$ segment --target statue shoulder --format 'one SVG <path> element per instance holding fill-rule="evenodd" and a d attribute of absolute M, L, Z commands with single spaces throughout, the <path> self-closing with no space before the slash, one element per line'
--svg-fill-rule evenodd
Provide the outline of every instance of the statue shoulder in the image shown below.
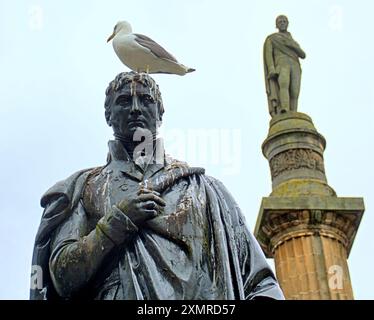
<path fill-rule="evenodd" d="M 278 35 L 278 33 L 274 33 L 269 35 L 268 35 L 265 40 L 264 43 L 264 50 L 270 50 L 272 49 L 273 39 L 275 39 Z"/>
<path fill-rule="evenodd" d="M 165 163 L 164 170 L 152 177 L 151 182 L 154 190 L 161 193 L 169 187 L 175 184 L 178 180 L 189 177 L 196 176 L 202 176 L 205 172 L 205 168 L 195 167 L 191 167 L 185 162 L 177 160 L 173 158 L 168 155 L 165 155 Z"/>
<path fill-rule="evenodd" d="M 273 40 L 271 39 L 275 38 L 279 36 L 279 33 L 277 32 L 275 33 L 273 33 L 267 36 L 265 40 L 265 42 L 269 40 Z"/>
<path fill-rule="evenodd" d="M 187 162 L 181 161 L 174 158 L 169 155 L 165 155 L 165 170 L 168 171 L 169 171 L 176 168 L 190 168 L 190 167 Z"/>
<path fill-rule="evenodd" d="M 221 195 L 219 196 L 223 196 L 223 198 L 230 199 L 230 201 L 234 201 L 234 200 L 231 194 L 224 184 L 223 182 L 216 178 L 211 176 L 206 176 L 207 181 L 212 185 L 213 185 L 215 190 Z"/>
<path fill-rule="evenodd" d="M 223 183 L 218 179 L 211 176 L 205 176 L 206 180 L 216 195 L 216 199 L 222 204 L 219 205 L 223 208 L 226 208 L 226 210 L 223 210 L 223 214 L 230 216 L 231 225 L 234 227 L 241 226 L 245 224 L 245 219 L 242 213 L 238 204 L 231 193 Z"/>
<path fill-rule="evenodd" d="M 64 196 L 68 201 L 68 202 L 75 201 L 79 194 L 79 198 L 81 192 L 88 177 L 100 171 L 104 167 L 95 167 L 81 170 L 74 173 L 68 177 L 56 183 L 45 192 L 41 198 L 40 204 L 44 208 L 54 200 Z"/>
<path fill-rule="evenodd" d="M 234 198 L 231 193 L 224 184 L 223 182 L 222 182 L 218 179 L 211 176 L 206 176 L 206 180 L 208 181 L 211 186 L 213 186 L 214 190 L 217 192 L 221 199 L 223 199 L 228 202 L 232 204 L 234 207 L 238 207 L 238 206 Z"/>

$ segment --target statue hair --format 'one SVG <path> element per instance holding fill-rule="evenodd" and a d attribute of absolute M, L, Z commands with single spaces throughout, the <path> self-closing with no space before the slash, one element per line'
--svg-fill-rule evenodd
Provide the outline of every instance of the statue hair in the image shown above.
<path fill-rule="evenodd" d="M 114 94 L 125 87 L 127 85 L 132 85 L 132 83 L 139 83 L 149 88 L 151 93 L 155 99 L 157 104 L 159 119 L 161 122 L 164 111 L 163 103 L 161 96 L 161 92 L 159 91 L 159 87 L 153 78 L 151 78 L 148 74 L 144 73 L 137 73 L 132 71 L 130 72 L 124 72 L 117 75 L 114 80 L 111 81 L 108 86 L 105 93 L 106 97 L 104 105 L 105 109 L 105 117 L 108 124 L 109 122 L 113 100 Z"/>
<path fill-rule="evenodd" d="M 286 18 L 287 22 L 289 22 L 288 19 L 289 18 L 285 15 L 279 15 L 278 17 L 277 15 L 276 22 L 276 27 L 278 27 L 278 20 L 281 18 Z"/>

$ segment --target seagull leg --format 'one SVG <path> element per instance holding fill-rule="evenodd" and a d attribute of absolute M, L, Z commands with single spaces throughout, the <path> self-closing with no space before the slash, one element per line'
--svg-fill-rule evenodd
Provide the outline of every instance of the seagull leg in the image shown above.
<path fill-rule="evenodd" d="M 146 73 L 149 74 L 149 65 L 147 65 L 146 68 Z"/>

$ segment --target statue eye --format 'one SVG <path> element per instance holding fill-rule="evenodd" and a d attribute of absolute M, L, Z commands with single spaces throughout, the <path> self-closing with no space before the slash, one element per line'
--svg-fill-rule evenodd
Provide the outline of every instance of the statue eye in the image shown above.
<path fill-rule="evenodd" d="M 131 98 L 128 96 L 120 96 L 116 101 L 117 104 L 123 106 L 129 106 L 131 103 Z"/>
<path fill-rule="evenodd" d="M 144 95 L 143 98 L 144 103 L 147 104 L 153 104 L 155 102 L 152 96 L 148 95 Z"/>

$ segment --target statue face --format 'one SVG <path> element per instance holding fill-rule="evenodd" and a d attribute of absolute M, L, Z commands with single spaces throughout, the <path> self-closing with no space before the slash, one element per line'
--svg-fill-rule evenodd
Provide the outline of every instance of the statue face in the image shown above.
<path fill-rule="evenodd" d="M 282 16 L 278 16 L 276 20 L 276 26 L 279 30 L 281 32 L 287 31 L 288 25 L 288 20 L 286 16 L 280 15 Z"/>
<path fill-rule="evenodd" d="M 152 132 L 152 134 L 156 134 L 159 120 L 158 109 L 156 99 L 152 94 L 149 88 L 138 82 L 133 82 L 128 84 L 118 92 L 116 92 L 113 100 L 113 104 L 111 108 L 110 123 L 113 129 L 114 133 L 124 137 L 129 140 L 133 140 L 133 135 L 137 128 L 141 128 L 146 129 Z"/>

